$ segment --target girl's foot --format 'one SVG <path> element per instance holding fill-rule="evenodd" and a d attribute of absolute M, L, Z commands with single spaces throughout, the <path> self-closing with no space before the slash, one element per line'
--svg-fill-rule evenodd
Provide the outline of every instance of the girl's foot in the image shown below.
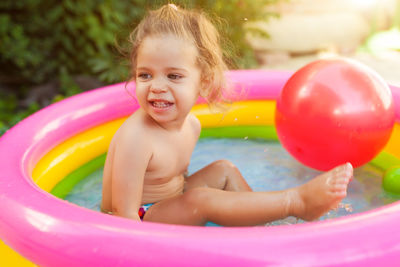
<path fill-rule="evenodd" d="M 353 166 L 349 163 L 348 163 L 335 167 L 335 168 L 316 177 L 305 184 L 295 188 L 289 192 L 289 214 L 304 220 L 309 221 L 317 219 L 330 210 L 337 207 L 340 202 L 347 194 L 347 186 L 353 176 Z"/>

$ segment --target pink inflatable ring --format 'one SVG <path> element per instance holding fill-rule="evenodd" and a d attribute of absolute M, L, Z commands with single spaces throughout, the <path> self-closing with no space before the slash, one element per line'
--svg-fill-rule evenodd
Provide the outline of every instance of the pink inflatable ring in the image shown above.
<path fill-rule="evenodd" d="M 400 202 L 367 212 L 332 220 L 287 226 L 259 227 L 194 227 L 137 222 L 85 209 L 57 198 L 39 187 L 32 179 L 32 173 L 39 160 L 54 147 L 80 132 L 101 124 L 126 116 L 136 109 L 137 105 L 127 93 L 122 83 L 81 94 L 52 105 L 32 115 L 8 131 L 0 140 L 0 238 L 7 245 L 31 261 L 41 266 L 253 266 L 298 266 L 396 266 L 400 261 L 400 234 L 398 227 L 400 220 Z M 263 71 L 233 71 L 229 73 L 233 81 L 246 90 L 242 100 L 256 101 L 276 98 L 291 73 Z M 391 87 L 395 103 L 396 121 L 395 130 L 398 134 L 400 118 L 400 88 Z M 399 156 L 397 151 L 395 156 L 397 165 Z"/>

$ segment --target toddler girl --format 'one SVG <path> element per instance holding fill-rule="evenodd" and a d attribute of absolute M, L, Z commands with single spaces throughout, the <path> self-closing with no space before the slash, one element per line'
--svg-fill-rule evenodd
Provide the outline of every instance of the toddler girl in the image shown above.
<path fill-rule="evenodd" d="M 352 176 L 353 169 L 349 163 L 339 166 L 328 172 L 321 174 L 302 186 L 275 192 L 253 192 L 236 167 L 228 161 L 222 160 L 214 162 L 193 174 L 185 176 L 192 152 L 199 137 L 201 129 L 199 121 L 195 116 L 189 113 L 199 96 L 206 98 L 212 105 L 222 96 L 222 90 L 225 86 L 224 72 L 227 68 L 223 60 L 217 31 L 203 13 L 181 9 L 170 4 L 149 13 L 136 28 L 131 55 L 133 77 L 136 82 L 136 97 L 141 107 L 126 120 L 116 133 L 111 142 L 104 167 L 102 209 L 105 212 L 130 219 L 174 224 L 203 225 L 208 221 L 227 226 L 259 225 L 289 216 L 294 216 L 306 220 L 313 220 L 319 217 L 335 206 L 346 196 L 347 186 Z"/>

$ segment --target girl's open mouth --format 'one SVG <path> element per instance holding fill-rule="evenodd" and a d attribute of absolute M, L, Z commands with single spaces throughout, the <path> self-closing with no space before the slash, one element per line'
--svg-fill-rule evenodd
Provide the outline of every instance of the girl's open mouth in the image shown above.
<path fill-rule="evenodd" d="M 172 102 L 164 101 L 149 101 L 152 106 L 156 108 L 162 109 L 167 108 L 173 105 L 173 103 Z"/>

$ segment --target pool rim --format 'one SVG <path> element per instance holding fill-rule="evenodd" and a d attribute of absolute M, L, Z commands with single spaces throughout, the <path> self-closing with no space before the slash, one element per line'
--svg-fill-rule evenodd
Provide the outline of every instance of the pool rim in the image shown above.
<path fill-rule="evenodd" d="M 75 96 L 50 106 L 29 117 L 8 131 L 0 140 L 0 168 L 7 170 L 0 175 L 0 200 L 3 204 L 0 215 L 0 236 L 2 240 L 26 257 L 41 265 L 61 264 L 65 266 L 79 262 L 82 266 L 95 263 L 128 265 L 134 263 L 184 265 L 188 263 L 207 264 L 222 262 L 227 265 L 253 264 L 290 264 L 299 263 L 308 265 L 361 263 L 370 264 L 385 262 L 389 264 L 400 257 L 400 239 L 393 222 L 400 220 L 400 203 L 395 203 L 373 211 L 324 222 L 318 222 L 295 226 L 227 228 L 212 229 L 208 228 L 133 222 L 125 219 L 102 214 L 78 207 L 56 198 L 38 187 L 32 180 L 30 175 L 39 158 L 59 141 L 56 135 L 71 136 L 76 133 L 62 126 L 70 124 L 81 124 L 81 129 L 89 129 L 105 120 L 100 111 L 113 107 L 107 120 L 115 119 L 128 112 L 121 107 L 129 101 L 133 101 L 129 97 L 113 98 L 126 93 L 122 85 L 115 85 Z M 255 71 L 233 71 L 229 73 L 239 82 L 252 81 L 251 87 L 268 82 L 268 87 L 274 87 L 265 94 L 247 95 L 249 99 L 276 96 L 291 73 L 287 72 Z M 396 104 L 396 121 L 400 121 L 400 88 L 392 87 Z M 99 117 L 96 123 L 84 120 L 88 114 Z M 101 98 L 113 100 L 112 104 L 104 102 L 95 102 Z M 137 248 L 134 252 L 122 248 L 127 246 Z M 114 242 L 102 242 L 105 238 L 112 238 Z M 137 240 L 145 249 L 135 247 Z M 330 240 L 329 244 L 321 243 L 326 237 Z M 216 248 L 224 248 L 224 251 L 215 251 Z M 265 249 L 271 253 L 266 258 Z M 153 257 L 153 253 L 157 253 L 158 257 Z M 335 247 L 335 253 L 330 252 Z M 89 105 L 92 100 L 95 104 Z"/>

